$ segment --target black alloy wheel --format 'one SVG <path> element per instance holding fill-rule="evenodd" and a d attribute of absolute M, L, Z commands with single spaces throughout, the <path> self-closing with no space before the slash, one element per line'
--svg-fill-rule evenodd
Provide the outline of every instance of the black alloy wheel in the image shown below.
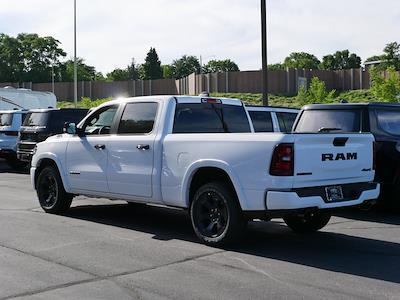
<path fill-rule="evenodd" d="M 213 182 L 202 185 L 195 193 L 191 202 L 190 209 L 190 215 L 193 228 L 197 236 L 204 243 L 213 246 L 220 246 L 237 240 L 242 234 L 245 228 L 245 223 L 239 203 L 235 194 L 225 183 L 219 182 Z"/>
<path fill-rule="evenodd" d="M 69 209 L 72 201 L 73 195 L 66 193 L 60 176 L 57 169 L 55 167 L 49 166 L 41 170 L 37 180 L 36 186 L 39 202 L 42 208 L 45 212 L 52 213 L 60 213 L 64 212 Z"/>

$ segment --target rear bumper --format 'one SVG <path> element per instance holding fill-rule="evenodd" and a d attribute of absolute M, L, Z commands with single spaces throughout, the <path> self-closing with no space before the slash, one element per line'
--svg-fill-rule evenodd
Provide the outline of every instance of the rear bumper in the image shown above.
<path fill-rule="evenodd" d="M 326 209 L 331 209 L 344 207 L 355 206 L 362 204 L 366 201 L 378 199 L 380 191 L 380 185 L 375 183 L 367 188 L 367 189 L 361 190 L 358 196 L 350 200 L 335 202 L 327 202 L 322 195 L 315 195 L 307 196 L 303 193 L 295 191 L 268 191 L 266 195 L 266 203 L 267 211 L 282 210 L 292 210 L 309 208 Z"/>

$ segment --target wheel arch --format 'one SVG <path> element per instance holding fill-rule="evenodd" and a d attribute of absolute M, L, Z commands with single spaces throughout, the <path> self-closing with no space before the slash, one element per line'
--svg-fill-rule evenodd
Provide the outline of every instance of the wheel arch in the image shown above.
<path fill-rule="evenodd" d="M 59 173 L 65 190 L 68 192 L 68 186 L 66 185 L 66 181 L 64 175 L 65 174 L 62 167 L 61 168 L 61 164 L 59 161 L 56 156 L 50 155 L 45 155 L 47 156 L 43 156 L 37 160 L 36 165 L 35 173 L 33 179 L 34 180 L 33 184 L 36 189 L 37 180 L 41 171 L 45 168 L 49 166 L 55 167 Z"/>
<path fill-rule="evenodd" d="M 202 161 L 193 164 L 189 167 L 184 178 L 184 182 L 182 187 L 182 198 L 184 201 L 186 207 L 190 207 L 190 203 L 193 196 L 196 190 L 202 185 L 208 182 L 217 181 L 225 182 L 232 190 L 235 194 L 242 210 L 246 208 L 246 199 L 241 187 L 239 180 L 232 170 L 230 169 L 228 164 L 224 162 L 218 161 Z"/>

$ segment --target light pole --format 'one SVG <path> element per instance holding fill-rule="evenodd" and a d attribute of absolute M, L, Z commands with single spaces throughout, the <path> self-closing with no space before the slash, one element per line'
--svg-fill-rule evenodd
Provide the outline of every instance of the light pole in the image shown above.
<path fill-rule="evenodd" d="M 74 0 L 74 99 L 75 107 L 77 107 L 78 94 L 77 77 L 77 56 L 76 29 L 76 21 L 77 17 L 76 16 L 76 0 Z"/>
<path fill-rule="evenodd" d="M 261 0 L 261 21 L 262 49 L 262 78 L 263 82 L 262 87 L 263 101 L 263 105 L 268 105 L 268 80 L 267 59 L 267 29 L 266 8 L 266 0 Z"/>

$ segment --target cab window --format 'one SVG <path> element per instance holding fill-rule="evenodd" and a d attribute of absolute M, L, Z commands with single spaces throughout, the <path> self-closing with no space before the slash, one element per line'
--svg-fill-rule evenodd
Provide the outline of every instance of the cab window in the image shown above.
<path fill-rule="evenodd" d="M 147 134 L 153 131 L 153 129 L 157 111 L 157 103 L 128 103 L 125 108 L 121 118 L 118 130 L 118 134 Z"/>
<path fill-rule="evenodd" d="M 96 112 L 91 116 L 87 119 L 84 125 L 84 130 L 86 135 L 102 135 L 109 134 L 118 108 L 117 104 L 112 106 L 106 107 Z"/>

